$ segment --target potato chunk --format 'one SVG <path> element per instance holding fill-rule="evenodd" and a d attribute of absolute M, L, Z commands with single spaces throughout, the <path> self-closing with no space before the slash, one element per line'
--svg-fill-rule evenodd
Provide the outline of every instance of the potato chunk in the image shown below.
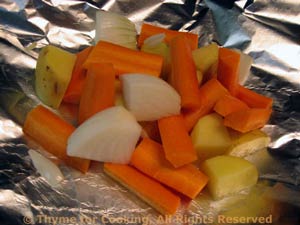
<path fill-rule="evenodd" d="M 270 138 L 267 134 L 260 130 L 254 130 L 247 133 L 243 134 L 242 134 L 238 132 L 233 132 L 231 133 L 232 141 L 233 139 L 232 144 L 228 150 L 227 154 L 230 155 L 240 157 L 244 157 L 254 153 L 257 151 L 262 149 L 268 146 L 270 142 Z"/>
<path fill-rule="evenodd" d="M 253 164 L 248 161 L 244 159 L 232 156 L 224 156 L 217 156 L 213 158 L 207 160 L 203 163 L 201 167 L 203 172 L 209 177 L 208 190 L 215 200 L 216 199 L 224 197 L 228 195 L 236 193 L 244 189 L 252 186 L 256 184 L 258 179 L 258 173 L 257 168 Z"/>
<path fill-rule="evenodd" d="M 200 118 L 192 131 L 191 136 L 193 144 L 198 154 L 199 160 L 204 160 L 215 156 L 224 154 L 228 149 L 231 144 L 231 139 L 226 127 L 223 125 L 223 121 L 222 117 L 215 113 L 213 113 Z"/>
<path fill-rule="evenodd" d="M 58 108 L 61 102 L 68 85 L 71 78 L 73 67 L 76 60 L 76 55 L 68 52 L 52 45 L 48 45 L 42 49 L 39 55 L 35 72 L 35 89 L 37 95 L 43 103 L 49 106 L 54 108 Z"/>

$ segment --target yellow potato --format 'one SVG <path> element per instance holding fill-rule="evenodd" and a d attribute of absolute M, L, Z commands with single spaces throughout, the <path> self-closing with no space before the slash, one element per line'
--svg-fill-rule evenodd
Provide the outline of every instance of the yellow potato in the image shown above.
<path fill-rule="evenodd" d="M 252 154 L 257 151 L 266 147 L 267 147 L 270 142 L 270 137 L 266 134 L 260 130 L 253 130 L 253 131 L 243 134 L 235 132 L 231 136 L 233 140 L 231 145 L 228 150 L 227 154 L 230 155 L 240 157 L 244 157 L 248 155 Z"/>
<path fill-rule="evenodd" d="M 223 156 L 217 156 L 213 158 L 206 160 L 201 166 L 202 171 L 209 177 L 209 181 L 207 186 L 210 193 L 214 199 L 218 199 L 229 195 L 237 193 L 242 190 L 250 187 L 256 184 L 258 179 L 258 173 L 257 168 L 253 164 L 246 160 L 238 157 L 222 155 Z"/>
<path fill-rule="evenodd" d="M 213 76 L 217 75 L 218 55 L 219 49 L 218 51 L 218 46 L 216 43 L 212 43 L 212 44 L 196 49 L 192 52 L 193 57 L 197 70 L 198 70 L 203 73 L 203 74 L 206 79 L 203 80 L 207 80 Z"/>
<path fill-rule="evenodd" d="M 54 108 L 58 108 L 61 102 L 68 85 L 71 78 L 72 72 L 76 59 L 76 55 L 68 52 L 52 45 L 48 45 L 42 49 L 39 55 L 35 72 L 35 89 L 37 95 L 43 103 L 49 106 Z"/>
<path fill-rule="evenodd" d="M 204 160 L 215 156 L 224 154 L 228 149 L 231 144 L 231 139 L 226 127 L 223 125 L 223 121 L 222 117 L 215 113 L 213 113 L 203 117 L 199 119 L 192 131 L 191 136 L 193 144 L 198 154 L 199 160 Z"/>

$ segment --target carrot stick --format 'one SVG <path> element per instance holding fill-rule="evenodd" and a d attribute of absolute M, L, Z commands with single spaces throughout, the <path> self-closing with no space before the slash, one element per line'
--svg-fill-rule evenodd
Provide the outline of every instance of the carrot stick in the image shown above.
<path fill-rule="evenodd" d="M 78 122 L 80 124 L 93 115 L 100 111 L 109 107 L 113 106 L 115 101 L 115 71 L 112 64 L 104 63 L 97 64 L 92 64 L 88 70 L 87 76 L 83 88 L 82 95 L 80 101 L 79 109 Z"/>
<path fill-rule="evenodd" d="M 240 85 L 239 84 L 237 91 L 236 97 L 245 102 L 249 107 L 256 108 L 271 108 L 273 103 L 273 99 L 262 95 L 255 92 L 244 87 Z"/>
<path fill-rule="evenodd" d="M 251 109 L 245 109 L 234 112 L 228 115 L 224 118 L 224 125 L 240 132 L 244 133 L 263 127 L 268 121 L 273 110 L 269 109 L 249 108 Z"/>
<path fill-rule="evenodd" d="M 186 126 L 187 130 L 190 131 L 201 117 L 211 112 L 212 111 L 215 104 L 219 99 L 225 95 L 229 94 L 227 90 L 217 79 L 213 78 L 212 78 L 199 88 L 199 93 L 200 98 L 201 106 L 197 108 L 184 111 L 182 112 L 183 116 Z"/>
<path fill-rule="evenodd" d="M 67 155 L 66 150 L 68 138 L 75 129 L 74 127 L 46 108 L 40 105 L 29 112 L 26 118 L 23 128 L 24 133 L 25 133 L 31 137 L 44 148 L 49 152 L 65 162 L 68 165 L 84 173 L 88 172 L 90 161 L 88 160 L 75 157 L 71 157 Z"/>
<path fill-rule="evenodd" d="M 140 172 L 131 166 L 118 164 L 108 163 L 104 163 L 104 172 L 112 178 L 131 191 L 162 214 L 174 214 L 177 210 L 180 204 L 180 198 L 167 189 L 158 182 Z"/>
<path fill-rule="evenodd" d="M 233 50 L 226 48 L 219 48 L 219 54 L 218 75 L 218 79 L 229 91 L 233 96 L 235 96 L 238 86 L 240 57 L 239 53 Z"/>
<path fill-rule="evenodd" d="M 76 58 L 77 56 L 76 60 L 72 74 L 72 76 L 70 82 L 63 98 L 63 101 L 69 103 L 77 104 L 79 103 L 83 85 L 86 75 L 86 71 L 82 66 L 83 63 L 86 59 L 91 51 L 93 47 L 94 46 L 90 46 L 81 51 L 82 52 L 77 53 Z"/>
<path fill-rule="evenodd" d="M 126 73 L 142 73 L 151 75 L 156 76 L 160 76 L 162 68 L 163 62 L 163 57 L 155 54 L 146 53 L 141 51 L 134 50 L 114 44 L 104 41 L 99 41 L 93 49 L 85 62 L 84 61 L 83 67 L 87 69 L 94 63 L 112 63 L 116 71 L 116 74 L 119 75 Z"/>
<path fill-rule="evenodd" d="M 217 101 L 214 107 L 214 111 L 224 117 L 236 111 L 242 110 L 243 109 L 247 109 L 249 108 L 246 103 L 230 95 L 225 95 Z"/>
<path fill-rule="evenodd" d="M 167 160 L 176 168 L 192 162 L 197 160 L 197 154 L 195 150 L 191 139 L 186 129 L 184 121 L 182 115 L 171 116 L 162 118 L 163 119 L 158 120 L 158 125 L 162 141 L 164 152 Z"/>
<path fill-rule="evenodd" d="M 131 165 L 132 165 L 144 173 L 177 191 L 192 199 L 196 197 L 200 192 L 204 188 L 208 181 L 208 177 L 200 171 L 199 171 L 197 167 L 191 164 L 188 164 L 181 167 L 175 169 L 165 158 L 163 148 L 159 143 L 155 142 L 148 138 L 144 138 L 134 151 L 131 160 Z"/>
<path fill-rule="evenodd" d="M 174 30 L 167 29 L 144 23 L 142 25 L 141 32 L 138 39 L 138 46 L 141 47 L 145 39 L 153 35 L 157 34 L 164 33 L 166 36 L 164 41 L 169 44 L 171 40 L 176 36 L 180 34 L 184 35 L 188 40 L 188 42 L 192 50 L 198 48 L 198 35 L 191 33 L 185 32 L 181 32 Z"/>
<path fill-rule="evenodd" d="M 187 40 L 182 34 L 172 39 L 170 43 L 171 65 L 171 77 L 170 81 L 174 88 L 177 90 L 181 97 L 181 106 L 184 108 L 192 108 L 200 106 L 199 95 L 198 83 L 197 76 L 196 67 L 192 57 L 192 53 Z"/>

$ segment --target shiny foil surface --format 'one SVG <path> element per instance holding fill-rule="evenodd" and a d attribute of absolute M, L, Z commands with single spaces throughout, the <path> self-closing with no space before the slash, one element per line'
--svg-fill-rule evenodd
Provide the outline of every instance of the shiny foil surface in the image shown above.
<path fill-rule="evenodd" d="M 101 0 L 97 1 L 53 0 L 0 0 L 0 7 L 0 144 L 0 225 L 37 224 L 156 224 L 212 224 L 209 218 L 225 210 L 224 200 L 213 201 L 204 194 L 200 194 L 194 201 L 183 200 L 183 207 L 172 218 L 164 217 L 104 174 L 100 163 L 94 163 L 88 173 L 84 175 L 66 166 L 23 134 L 20 123 L 24 120 L 24 114 L 39 102 L 33 90 L 34 71 L 38 54 L 42 47 L 48 44 L 59 46 L 72 52 L 76 52 L 92 44 L 95 33 L 95 12 L 101 9 L 123 14 L 134 22 L 138 31 L 143 21 L 171 29 L 193 32 L 199 35 L 199 47 L 214 41 L 222 46 L 239 49 L 253 57 L 251 72 L 244 85 L 251 89 L 274 99 L 273 112 L 270 122 L 263 130 L 270 135 L 272 140 L 268 148 L 247 157 L 258 166 L 260 174 L 260 183 L 256 188 L 266 190 L 270 198 L 278 201 L 287 206 L 276 223 L 275 218 L 272 224 L 299 224 L 300 206 L 300 6 L 299 0 L 256 0 L 252 1 L 242 0 L 238 1 L 198 0 L 138 0 Z M 28 154 L 28 149 L 35 149 L 58 164 L 65 177 L 59 187 L 54 188 L 36 171 Z M 68 106 L 62 106 L 59 110 L 62 116 L 72 122 L 73 110 Z M 21 96 L 11 110 L 6 107 L 10 94 Z M 237 198 L 243 199 L 248 193 L 240 193 Z"/>

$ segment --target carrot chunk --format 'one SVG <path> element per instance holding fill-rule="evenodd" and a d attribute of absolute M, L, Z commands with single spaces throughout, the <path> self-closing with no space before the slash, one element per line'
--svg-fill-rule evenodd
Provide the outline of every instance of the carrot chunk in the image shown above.
<path fill-rule="evenodd" d="M 65 162 L 68 165 L 84 173 L 88 171 L 90 161 L 88 160 L 75 157 L 71 157 L 67 155 L 66 151 L 67 147 L 67 142 L 69 137 L 75 129 L 72 125 L 68 123 L 48 109 L 40 105 L 39 105 L 28 113 L 23 128 L 24 133 L 25 133 L 31 137 L 44 148 L 49 152 Z"/>
<path fill-rule="evenodd" d="M 131 166 L 118 164 L 108 163 L 104 163 L 104 172 L 122 185 L 127 188 L 134 193 L 139 197 L 158 211 L 163 214 L 174 214 L 177 210 L 180 204 L 180 198 L 167 189 L 158 182 L 140 172 Z"/>
<path fill-rule="evenodd" d="M 86 59 L 91 51 L 93 47 L 94 46 L 91 46 L 87 48 L 76 54 L 76 60 L 72 74 L 72 76 L 70 82 L 63 98 L 63 101 L 68 103 L 79 104 L 81 94 L 83 85 L 86 75 L 86 70 L 82 67 L 83 63 Z"/>
<path fill-rule="evenodd" d="M 271 108 L 273 103 L 273 99 L 262 95 L 255 92 L 244 87 L 240 85 L 239 84 L 237 91 L 236 97 L 243 101 L 244 102 L 250 107 L 255 108 Z"/>
<path fill-rule="evenodd" d="M 87 69 L 94 63 L 112 63 L 116 71 L 116 74 L 119 75 L 126 73 L 142 73 L 151 75 L 156 76 L 160 76 L 162 68 L 163 62 L 163 57 L 155 54 L 146 53 L 141 51 L 134 50 L 121 46 L 104 41 L 99 41 L 93 49 L 86 60 L 83 65 L 84 68 Z"/>
<path fill-rule="evenodd" d="M 194 148 L 192 141 L 186 129 L 183 117 L 180 115 L 171 116 L 162 118 L 163 119 L 158 120 L 158 125 L 162 141 L 164 151 L 166 159 L 176 168 L 192 162 L 197 160 L 197 153 Z"/>
<path fill-rule="evenodd" d="M 240 132 L 244 133 L 263 127 L 268 121 L 271 115 L 272 111 L 271 109 L 270 109 L 249 108 L 251 109 L 245 109 L 234 112 L 228 115 L 224 118 L 224 125 Z"/>
<path fill-rule="evenodd" d="M 80 102 L 79 108 L 78 123 L 80 124 L 90 117 L 98 112 L 114 105 L 115 99 L 115 71 L 112 64 L 104 63 L 97 64 L 92 64 L 88 70 L 87 76 L 84 85 Z"/>
<path fill-rule="evenodd" d="M 242 110 L 243 109 L 247 109 L 249 108 L 246 103 L 230 95 L 225 95 L 217 101 L 214 107 L 214 111 L 224 117 L 236 111 Z"/>
<path fill-rule="evenodd" d="M 200 192 L 204 188 L 208 181 L 208 177 L 204 174 L 195 166 L 191 164 L 188 164 L 178 168 L 175 168 L 165 159 L 162 145 L 147 138 L 144 138 L 140 144 L 138 145 L 133 154 L 131 160 L 131 164 L 138 169 L 144 173 L 179 192 L 192 199 L 196 197 Z"/>
<path fill-rule="evenodd" d="M 199 95 L 198 83 L 197 76 L 196 67 L 192 57 L 192 53 L 189 45 L 186 38 L 182 34 L 172 39 L 170 43 L 171 65 L 171 73 L 170 82 L 173 87 L 177 90 L 181 97 L 181 106 L 184 108 L 192 108 L 200 106 Z"/>
<path fill-rule="evenodd" d="M 138 39 L 138 46 L 141 47 L 145 39 L 149 37 L 157 34 L 164 33 L 166 36 L 164 41 L 169 44 L 171 40 L 178 35 L 184 35 L 188 40 L 189 45 L 193 51 L 195 49 L 198 47 L 198 35 L 196 34 L 185 32 L 180 32 L 175 30 L 165 29 L 166 28 L 159 27 L 145 23 L 142 24 L 141 32 Z"/>
<path fill-rule="evenodd" d="M 215 104 L 219 99 L 225 95 L 229 94 L 227 90 L 217 79 L 213 78 L 212 78 L 199 88 L 199 93 L 200 98 L 201 106 L 197 108 L 184 111 L 183 112 L 183 116 L 186 126 L 187 130 L 190 131 L 201 117 L 211 112 L 212 111 Z"/>
<path fill-rule="evenodd" d="M 237 91 L 238 85 L 239 74 L 240 54 L 237 52 L 233 50 L 226 48 L 219 48 L 219 54 L 218 75 L 218 79 L 228 90 L 232 95 L 235 95 Z"/>

